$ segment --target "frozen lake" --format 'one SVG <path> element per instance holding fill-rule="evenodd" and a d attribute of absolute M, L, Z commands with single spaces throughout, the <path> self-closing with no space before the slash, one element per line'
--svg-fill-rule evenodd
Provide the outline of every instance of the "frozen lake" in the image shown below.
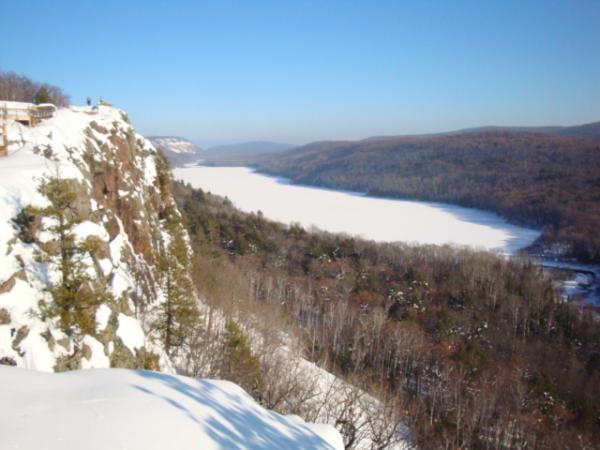
<path fill-rule="evenodd" d="M 255 173 L 252 169 L 241 167 L 211 167 L 198 166 L 173 169 L 175 178 L 188 182 L 193 186 L 221 196 L 226 196 L 240 209 L 247 212 L 261 211 L 265 217 L 287 224 L 295 222 L 307 228 L 313 227 L 332 232 L 339 232 L 381 242 L 401 241 L 425 244 L 448 244 L 462 245 L 511 254 L 533 242 L 539 236 L 540 231 L 511 225 L 495 214 L 479 210 L 438 203 L 375 198 L 356 193 L 330 190 L 290 184 L 287 180 Z"/>

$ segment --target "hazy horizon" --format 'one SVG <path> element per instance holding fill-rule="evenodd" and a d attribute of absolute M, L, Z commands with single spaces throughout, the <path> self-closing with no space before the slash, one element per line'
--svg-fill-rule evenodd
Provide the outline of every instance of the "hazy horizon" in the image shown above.
<path fill-rule="evenodd" d="M 470 126 L 453 129 L 449 129 L 439 130 L 421 133 L 400 133 L 378 134 L 370 134 L 353 138 L 340 138 L 320 139 L 323 141 L 332 141 L 341 140 L 358 141 L 375 137 L 406 136 L 414 136 L 434 134 L 441 134 L 454 132 L 464 130 L 492 127 L 500 127 L 515 128 L 520 127 L 524 128 L 537 127 L 566 127 L 591 124 L 592 123 L 600 123 L 600 119 L 584 123 L 560 124 L 525 125 L 521 124 L 510 124 L 504 125 L 490 124 Z M 177 136 L 191 140 L 197 145 L 202 146 L 206 149 L 217 147 L 263 141 L 282 144 L 292 144 L 298 146 L 309 144 L 320 140 L 316 139 L 299 142 L 291 142 L 271 141 L 267 139 L 238 140 L 228 140 L 228 139 L 209 141 L 199 140 L 195 140 L 186 136 Z"/>
<path fill-rule="evenodd" d="M 137 129 L 144 134 L 183 136 L 203 146 L 262 140 L 297 144 L 320 140 L 360 139 L 372 136 L 434 133 L 481 126 L 525 126 L 576 125 L 600 120 L 600 2 L 594 2 L 401 2 L 271 2 L 198 4 L 191 1 L 104 2 L 100 4 L 61 0 L 53 2 L 27 1 L 0 4 L 0 15 L 7 17 L 0 68 L 63 87 L 75 104 L 102 97 L 128 112 Z"/>

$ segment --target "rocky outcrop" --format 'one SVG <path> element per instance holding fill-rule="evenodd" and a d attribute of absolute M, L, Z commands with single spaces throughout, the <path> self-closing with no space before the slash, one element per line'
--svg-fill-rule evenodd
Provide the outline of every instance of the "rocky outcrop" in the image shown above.
<path fill-rule="evenodd" d="M 170 190 L 170 173 L 164 160 L 150 142 L 135 132 L 124 113 L 112 107 L 101 106 L 96 110 L 81 108 L 60 109 L 55 117 L 32 128 L 25 128 L 13 123 L 7 125 L 15 137 L 7 158 L 0 160 L 0 320 L 0 357 L 19 366 L 48 370 L 63 370 L 83 367 L 136 367 L 171 370 L 172 365 L 155 330 L 154 323 L 156 312 L 165 299 L 157 259 L 173 239 L 164 219 L 165 211 L 178 215 Z M 48 289 L 58 277 L 57 269 L 43 256 L 57 253 L 57 238 L 45 232 L 44 223 L 49 220 L 38 213 L 49 203 L 38 190 L 41 179 L 50 176 L 66 179 L 77 196 L 75 210 L 81 221 L 74 231 L 81 242 L 93 236 L 94 246 L 84 258 L 87 272 L 108 292 L 107 301 L 95 308 L 95 332 L 75 337 L 62 328 L 57 318 L 47 313 L 53 301 Z"/>

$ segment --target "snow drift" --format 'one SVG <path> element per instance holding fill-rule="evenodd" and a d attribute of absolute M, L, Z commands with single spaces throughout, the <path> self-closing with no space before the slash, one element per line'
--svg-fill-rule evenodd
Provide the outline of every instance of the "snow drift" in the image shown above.
<path fill-rule="evenodd" d="M 306 449 L 343 450 L 340 434 L 332 426 L 309 424 L 294 416 L 283 416 L 260 407 L 249 395 L 236 385 L 227 381 L 199 380 L 156 372 L 119 369 L 101 369 L 51 374 L 0 366 L 0 397 L 2 401 L 0 412 L 0 447 L 4 449 L 39 450 L 64 450 L 124 448 L 131 450 L 200 449 L 250 449 L 263 450 Z"/>

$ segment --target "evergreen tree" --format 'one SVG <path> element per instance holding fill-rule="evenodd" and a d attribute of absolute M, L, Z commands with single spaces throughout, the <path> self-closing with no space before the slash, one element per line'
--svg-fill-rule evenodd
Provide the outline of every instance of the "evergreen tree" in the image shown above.
<path fill-rule="evenodd" d="M 88 240 L 82 244 L 78 242 L 72 229 L 82 221 L 75 207 L 77 195 L 73 185 L 73 180 L 63 179 L 56 176 L 43 178 L 38 191 L 47 198 L 51 205 L 40 210 L 41 214 L 49 219 L 49 224 L 44 229 L 56 237 L 56 249 L 44 256 L 44 259 L 57 268 L 60 275 L 60 280 L 49 287 L 54 303 L 46 308 L 47 312 L 51 315 L 59 317 L 62 329 L 69 335 L 78 333 L 91 334 L 95 333 L 95 307 L 101 302 L 107 300 L 108 294 L 99 288 L 87 272 L 86 265 L 83 260 L 92 249 L 94 240 Z"/>
<path fill-rule="evenodd" d="M 188 245 L 185 238 L 185 230 L 175 206 L 171 200 L 170 187 L 171 182 L 168 162 L 163 154 L 159 152 L 156 159 L 157 173 L 157 182 L 160 193 L 162 206 L 159 215 L 165 226 L 170 236 L 169 242 L 157 258 L 157 267 L 162 277 L 162 285 L 166 300 L 160 305 L 159 317 L 157 324 L 166 351 L 169 356 L 176 355 L 179 350 L 190 336 L 199 316 L 192 282 L 189 276 L 190 259 Z"/>
<path fill-rule="evenodd" d="M 195 303 L 192 284 L 187 272 L 188 262 L 187 247 L 182 236 L 176 234 L 167 248 L 158 258 L 157 266 L 163 277 L 162 283 L 165 295 L 165 301 L 160 305 L 161 312 L 158 324 L 158 328 L 162 336 L 166 352 L 170 356 L 176 353 L 179 348 L 183 346 L 197 320 L 199 313 Z"/>
<path fill-rule="evenodd" d="M 223 365 L 221 372 L 222 377 L 238 384 L 256 399 L 260 401 L 261 394 L 263 391 L 264 384 L 258 358 L 253 354 L 246 337 L 242 332 L 238 325 L 233 321 L 229 320 L 226 326 L 226 335 Z"/>
<path fill-rule="evenodd" d="M 44 85 L 42 85 L 35 94 L 34 101 L 35 104 L 52 103 L 52 100 L 49 92 L 47 87 Z"/>

